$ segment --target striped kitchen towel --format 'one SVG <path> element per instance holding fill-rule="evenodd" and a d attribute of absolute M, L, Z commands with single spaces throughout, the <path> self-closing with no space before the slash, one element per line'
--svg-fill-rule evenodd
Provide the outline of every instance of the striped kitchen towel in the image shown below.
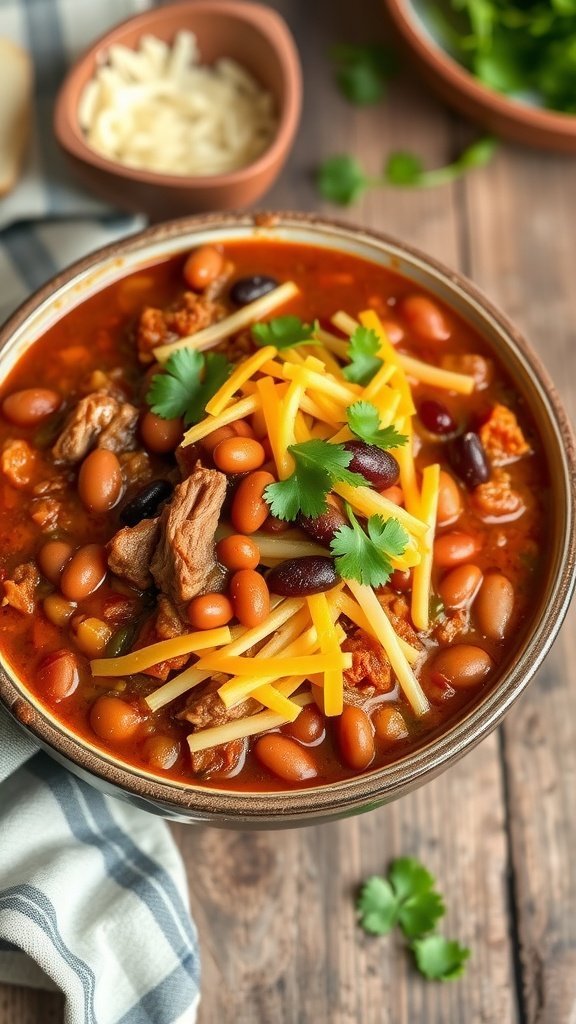
<path fill-rule="evenodd" d="M 66 1024 L 194 1024 L 199 996 L 199 959 L 197 935 L 189 914 L 184 866 L 166 825 L 151 814 L 96 792 L 50 760 L 0 708 L 0 982 L 64 991 Z M 33 136 L 24 172 L 15 190 L 0 202 L 0 320 L 62 266 L 140 227 L 138 218 L 120 217 L 70 183 L 51 134 L 51 105 L 67 63 L 108 26 L 149 5 L 141 0 L 0 0 L 0 33 L 28 49 L 35 65 L 35 102 Z"/>

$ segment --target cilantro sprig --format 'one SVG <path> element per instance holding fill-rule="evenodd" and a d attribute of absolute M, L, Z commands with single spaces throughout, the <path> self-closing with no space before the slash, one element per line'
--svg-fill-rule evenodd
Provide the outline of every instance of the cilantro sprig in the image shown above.
<path fill-rule="evenodd" d="M 377 334 L 371 329 L 358 325 L 350 337 L 347 352 L 349 363 L 343 370 L 344 377 L 351 382 L 364 385 L 368 383 L 383 363 L 377 355 L 380 348 L 380 344 Z"/>
<path fill-rule="evenodd" d="M 260 347 L 268 345 L 273 345 L 280 350 L 297 346 L 303 344 L 317 344 L 315 333 L 318 328 L 317 320 L 312 324 L 306 324 L 296 315 L 286 315 L 271 319 L 267 322 L 256 324 L 252 327 L 251 332 L 256 344 Z"/>
<path fill-rule="evenodd" d="M 349 428 L 360 440 L 384 450 L 403 446 L 408 440 L 407 436 L 399 433 L 392 425 L 384 428 L 380 428 L 380 417 L 377 407 L 369 402 L 361 400 L 352 404 L 347 411 L 347 420 Z"/>
<path fill-rule="evenodd" d="M 332 48 L 330 56 L 336 69 L 336 80 L 341 92 L 349 102 L 359 105 L 369 105 L 377 103 L 385 93 L 388 80 L 396 72 L 397 64 L 393 51 L 379 44 L 360 45 L 342 44 Z"/>
<path fill-rule="evenodd" d="M 183 417 L 186 425 L 198 422 L 203 418 L 206 404 L 220 388 L 230 374 L 232 366 L 223 354 L 217 353 L 204 354 L 190 349 L 181 349 L 171 354 L 162 372 L 153 376 L 146 397 L 146 401 L 152 412 L 164 419 Z"/>
<path fill-rule="evenodd" d="M 392 863 L 387 877 L 373 876 L 366 881 L 357 900 L 357 908 L 360 926 L 371 935 L 385 935 L 398 925 L 407 939 L 418 969 L 427 979 L 444 981 L 456 979 L 463 973 L 470 951 L 455 941 L 449 940 L 434 932 L 437 923 L 445 913 L 444 900 L 435 887 L 435 879 L 420 862 L 413 858 L 399 858 Z"/>
<path fill-rule="evenodd" d="M 426 171 L 420 158 L 414 154 L 403 151 L 394 152 L 388 156 L 381 176 L 368 176 L 357 159 L 349 154 L 340 154 L 330 157 L 321 164 L 317 174 L 317 184 L 320 194 L 326 199 L 339 205 L 350 205 L 359 199 L 367 189 L 384 186 L 430 188 L 456 180 L 470 169 L 481 167 L 488 163 L 498 145 L 493 138 L 487 137 L 478 140 L 465 149 L 455 160 L 443 167 Z"/>
<path fill-rule="evenodd" d="M 347 513 L 351 526 L 341 526 L 331 541 L 330 550 L 335 559 L 335 567 L 342 579 L 354 579 L 361 583 L 375 588 L 383 586 L 387 583 L 393 571 L 392 558 L 403 554 L 408 543 L 408 534 L 398 521 L 393 518 L 386 520 L 376 514 L 367 519 L 367 533 L 362 529 L 350 507 L 347 505 Z"/>
<path fill-rule="evenodd" d="M 306 517 L 316 518 L 324 513 L 327 507 L 326 496 L 334 484 L 340 482 L 354 486 L 369 485 L 368 481 L 360 474 L 347 470 L 354 455 L 341 445 L 332 444 L 320 439 L 314 439 L 288 447 L 295 463 L 295 471 L 286 479 L 268 486 L 263 493 L 274 517 L 291 522 L 296 519 L 299 513 Z"/>

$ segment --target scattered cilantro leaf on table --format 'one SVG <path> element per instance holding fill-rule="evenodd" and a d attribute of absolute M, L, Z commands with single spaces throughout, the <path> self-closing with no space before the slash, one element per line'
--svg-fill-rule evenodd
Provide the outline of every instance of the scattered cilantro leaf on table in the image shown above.
<path fill-rule="evenodd" d="M 372 329 L 358 326 L 350 337 L 347 353 L 349 363 L 342 371 L 345 378 L 354 383 L 367 384 L 382 365 L 382 361 L 377 355 L 380 349 L 380 343 L 376 334 Z"/>
<path fill-rule="evenodd" d="M 415 940 L 411 946 L 419 971 L 430 980 L 448 981 L 456 979 L 464 973 L 466 962 L 470 956 L 470 950 L 462 946 L 456 941 L 445 939 L 442 935 L 432 934 Z"/>
<path fill-rule="evenodd" d="M 311 325 L 305 323 L 296 315 L 286 315 L 271 319 L 267 322 L 253 325 L 251 331 L 256 344 L 261 347 L 271 344 L 280 350 L 306 343 L 315 344 L 315 332 L 318 328 L 317 322 Z"/>
<path fill-rule="evenodd" d="M 385 450 L 403 446 L 408 440 L 407 436 L 397 432 L 393 425 L 380 429 L 380 418 L 378 410 L 372 403 L 360 400 L 347 407 L 347 420 L 349 428 L 360 440 Z"/>
<path fill-rule="evenodd" d="M 206 404 L 220 388 L 230 374 L 232 366 L 223 354 L 217 353 L 203 353 L 188 349 L 182 349 L 172 353 L 161 372 L 153 376 L 146 397 L 146 401 L 152 412 L 164 419 L 183 417 L 186 425 L 197 422 L 203 418 Z"/>
<path fill-rule="evenodd" d="M 435 879 L 415 858 L 400 858 L 393 862 L 388 876 L 399 902 L 399 922 L 407 938 L 415 938 L 432 931 L 440 917 L 444 916 L 445 908 L 441 895 L 435 890 Z"/>
<path fill-rule="evenodd" d="M 330 550 L 335 559 L 336 570 L 343 579 L 354 579 L 362 584 L 376 588 L 384 585 L 389 579 L 393 570 L 391 558 L 403 554 L 409 539 L 408 534 L 397 520 L 393 518 L 386 520 L 376 514 L 367 519 L 367 533 L 363 530 L 351 509 L 348 505 L 347 512 L 351 526 L 341 526 L 331 541 Z"/>
<path fill-rule="evenodd" d="M 354 158 L 345 154 L 341 154 L 330 157 L 323 162 L 318 171 L 317 184 L 319 192 L 325 199 L 342 206 L 350 205 L 360 198 L 364 191 L 369 187 L 379 183 L 379 179 L 371 179 L 367 177 L 358 161 Z"/>
<path fill-rule="evenodd" d="M 387 935 L 398 922 L 398 905 L 396 897 L 389 882 L 380 876 L 372 876 L 364 884 L 357 902 L 357 908 L 360 914 L 360 924 L 365 931 L 375 935 Z"/>
<path fill-rule="evenodd" d="M 395 73 L 397 65 L 393 52 L 387 47 L 377 44 L 361 45 L 341 44 L 332 48 L 330 56 L 336 68 L 336 80 L 341 92 L 350 102 L 360 105 L 369 105 L 378 102 L 385 93 L 387 81 Z"/>
<path fill-rule="evenodd" d="M 272 514 L 279 519 L 293 521 L 300 512 L 305 516 L 316 518 L 326 511 L 326 496 L 334 483 L 341 482 L 352 486 L 369 485 L 361 474 L 350 472 L 347 468 L 354 455 L 341 445 L 335 445 L 320 439 L 314 439 L 288 447 L 295 463 L 295 472 L 285 480 L 269 485 L 264 492 L 264 496 L 270 507 Z"/>

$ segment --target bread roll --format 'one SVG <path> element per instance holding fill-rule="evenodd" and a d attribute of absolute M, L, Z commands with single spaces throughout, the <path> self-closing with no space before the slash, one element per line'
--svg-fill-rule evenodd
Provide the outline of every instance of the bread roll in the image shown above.
<path fill-rule="evenodd" d="M 7 38 L 0 37 L 0 196 L 6 195 L 14 186 L 18 178 L 27 141 L 30 133 L 33 74 L 32 63 L 27 52 Z"/>

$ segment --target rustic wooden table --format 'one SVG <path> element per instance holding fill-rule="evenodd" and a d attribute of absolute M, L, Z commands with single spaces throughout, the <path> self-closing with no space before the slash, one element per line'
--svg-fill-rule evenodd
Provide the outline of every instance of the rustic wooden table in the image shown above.
<path fill-rule="evenodd" d="M 396 804 L 351 820 L 297 831 L 243 834 L 178 826 L 173 830 L 188 868 L 192 909 L 200 931 L 203 965 L 201 1024 L 558 1024 L 575 1024 L 576 1012 L 576 618 L 574 607 L 551 655 L 502 728 L 441 778 Z M 379 0 L 309 0 L 279 0 L 274 4 L 288 19 L 301 49 L 305 83 L 303 121 L 290 163 L 266 202 L 271 208 L 316 209 L 383 230 L 422 248 L 472 278 L 526 331 L 558 385 L 573 419 L 576 408 L 576 380 L 573 348 L 576 344 L 576 160 L 503 145 L 490 166 L 451 185 L 429 191 L 378 189 L 345 214 L 321 203 L 313 185 L 313 166 L 329 154 L 353 150 L 374 174 L 390 149 L 413 149 L 434 167 L 456 153 L 469 136 L 469 128 L 438 103 L 408 72 L 392 84 L 388 99 L 370 110 L 350 107 L 336 91 L 326 53 L 333 42 L 380 40 L 383 29 Z M 418 855 L 436 875 L 449 907 L 444 929 L 473 949 L 465 978 L 445 985 L 426 982 L 414 973 L 398 941 L 365 937 L 355 924 L 353 895 L 362 878 L 384 869 L 393 856 Z M 59 1024 L 64 1017 L 61 998 L 0 985 L 0 1024 Z"/>

